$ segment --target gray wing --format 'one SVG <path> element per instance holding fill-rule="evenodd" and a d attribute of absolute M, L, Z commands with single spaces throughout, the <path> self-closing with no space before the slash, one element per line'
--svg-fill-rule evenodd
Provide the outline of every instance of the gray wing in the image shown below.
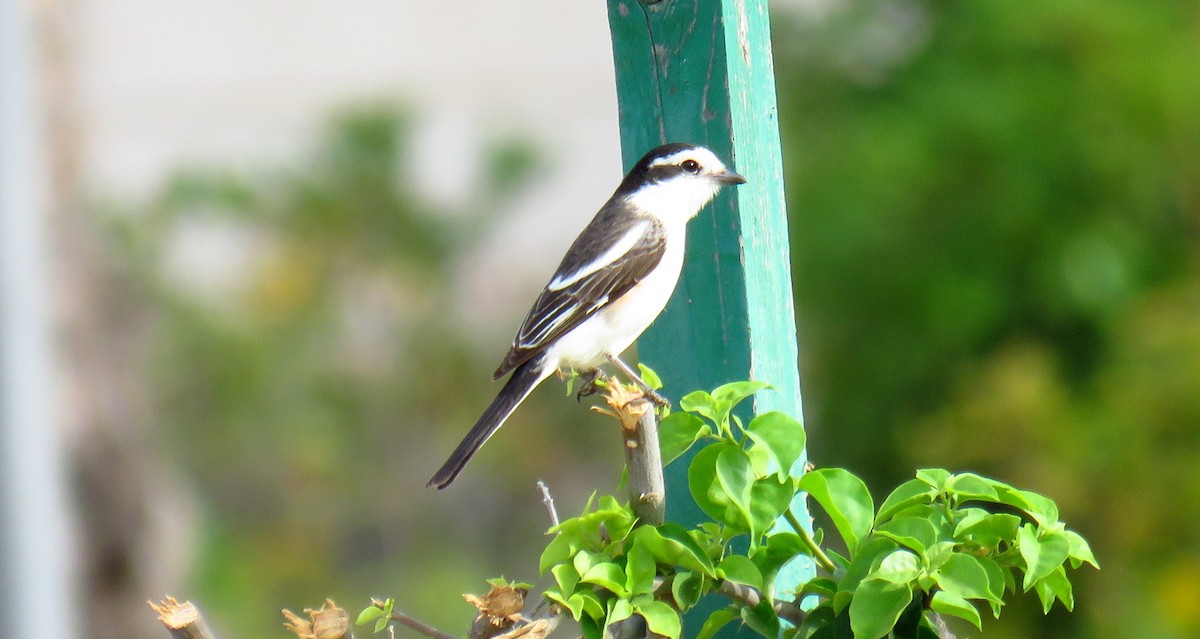
<path fill-rule="evenodd" d="M 519 329 L 511 349 L 493 376 L 499 378 L 523 363 L 539 355 L 559 338 L 620 297 L 647 276 L 660 263 L 666 247 L 664 229 L 656 220 L 638 217 L 627 224 L 613 224 L 599 215 L 584 231 L 572 246 L 550 282 L 539 296 Z"/>

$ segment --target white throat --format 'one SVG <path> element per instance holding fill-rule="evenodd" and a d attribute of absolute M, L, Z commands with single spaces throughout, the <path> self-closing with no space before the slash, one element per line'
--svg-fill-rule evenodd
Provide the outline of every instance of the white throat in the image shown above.
<path fill-rule="evenodd" d="M 661 182 L 661 183 L 647 185 L 626 196 L 627 202 L 641 213 L 655 217 L 668 224 L 686 222 L 695 216 L 717 193 L 719 185 L 711 180 L 685 176 Z"/>

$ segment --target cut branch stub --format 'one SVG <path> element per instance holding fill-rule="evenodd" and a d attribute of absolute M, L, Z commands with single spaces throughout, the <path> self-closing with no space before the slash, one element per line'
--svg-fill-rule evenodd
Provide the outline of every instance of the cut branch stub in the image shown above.
<path fill-rule="evenodd" d="M 300 639 L 352 639 L 351 622 L 347 613 L 328 598 L 319 610 L 303 609 L 307 619 L 303 618 L 287 609 L 282 610 L 285 620 L 284 627 L 295 634 Z"/>
<path fill-rule="evenodd" d="M 658 431 L 658 419 L 651 402 L 637 386 L 628 386 L 611 379 L 604 397 L 611 410 L 592 408 L 598 412 L 614 417 L 620 422 L 623 441 L 623 451 L 628 471 L 628 492 L 632 509 L 641 523 L 656 526 L 664 523 L 665 511 L 665 489 Z"/>
<path fill-rule="evenodd" d="M 171 596 L 166 596 L 163 601 L 157 604 L 153 602 L 147 602 L 158 616 L 159 621 L 165 626 L 174 639 L 213 639 L 213 635 L 208 629 L 197 607 L 189 601 L 180 602 Z"/>

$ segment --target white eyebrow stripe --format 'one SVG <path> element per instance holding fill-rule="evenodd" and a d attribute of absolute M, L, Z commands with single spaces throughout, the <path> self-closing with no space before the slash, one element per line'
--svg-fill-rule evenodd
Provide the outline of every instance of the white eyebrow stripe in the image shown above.
<path fill-rule="evenodd" d="M 696 155 L 696 149 L 688 149 L 654 160 L 651 164 L 651 166 L 673 165 L 681 163 L 684 160 Z"/>
<path fill-rule="evenodd" d="M 547 285 L 547 289 L 553 291 L 559 291 L 608 266 L 627 253 L 642 239 L 650 222 L 644 219 L 633 226 L 615 243 L 607 250 L 593 261 L 583 266 L 571 273 L 558 275 Z"/>

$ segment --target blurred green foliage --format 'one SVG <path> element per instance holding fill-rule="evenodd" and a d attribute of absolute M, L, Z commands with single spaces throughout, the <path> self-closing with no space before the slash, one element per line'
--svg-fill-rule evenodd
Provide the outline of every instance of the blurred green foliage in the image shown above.
<path fill-rule="evenodd" d="M 987 630 L 988 637 L 1188 637 L 1200 635 L 1200 433 L 1200 4 L 1193 2 L 1019 2 L 1002 3 L 855 2 L 816 21 L 783 14 L 775 19 L 776 56 L 792 225 L 807 421 L 814 463 L 861 470 L 877 492 L 925 464 L 972 470 L 1022 483 L 1053 497 L 1094 544 L 1105 570 L 1081 577 L 1077 614 L 1040 619 L 1034 610 L 1008 616 Z"/>
<path fill-rule="evenodd" d="M 457 268 L 496 222 L 536 165 L 533 151 L 522 142 L 499 140 L 488 149 L 464 210 L 450 210 L 417 193 L 407 118 L 392 108 L 363 108 L 338 117 L 311 158 L 296 170 L 246 177 L 203 171 L 182 172 L 147 210 L 115 218 L 112 229 L 154 327 L 144 347 L 148 385 L 167 452 L 193 482 L 204 509 L 195 587 L 188 592 L 236 636 L 280 636 L 279 609 L 318 605 L 327 595 L 348 603 L 389 594 L 444 628 L 466 627 L 472 608 L 445 604 L 480 584 L 480 576 L 535 565 L 548 519 L 525 469 L 554 456 L 570 469 L 608 442 L 614 464 L 620 459 L 618 440 L 595 428 L 562 430 L 563 422 L 604 422 L 552 393 L 531 397 L 511 436 L 489 445 L 491 468 L 459 480 L 454 498 L 423 488 L 429 476 L 499 387 L 487 381 L 506 344 L 480 349 L 456 307 Z M 595 473 L 552 482 L 559 496 L 580 498 L 595 489 Z M 502 322 L 511 309 L 474 308 L 478 320 Z M 196 243 L 219 262 L 188 263 Z M 508 489 L 508 474 L 519 474 L 522 485 Z M 486 491 L 498 481 L 506 489 Z M 512 274 L 493 273 L 496 282 Z"/>

